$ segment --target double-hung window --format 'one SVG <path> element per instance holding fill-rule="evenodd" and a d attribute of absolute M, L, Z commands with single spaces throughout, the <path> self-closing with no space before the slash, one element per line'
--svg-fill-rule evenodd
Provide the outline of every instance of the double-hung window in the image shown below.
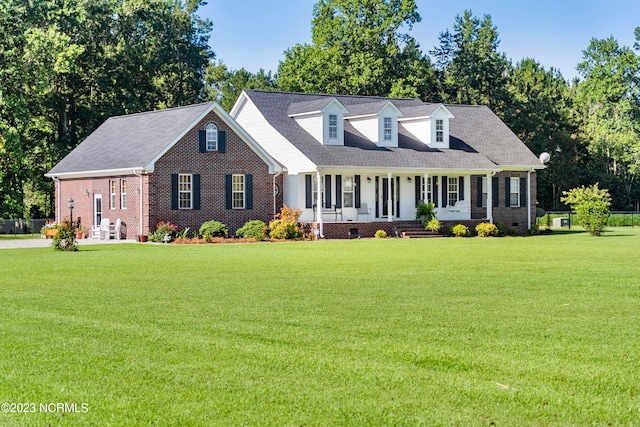
<path fill-rule="evenodd" d="M 436 121 L 436 142 L 440 142 L 438 143 L 444 142 L 444 120 L 438 119 Z"/>
<path fill-rule="evenodd" d="M 121 188 L 121 209 L 126 209 L 127 205 L 127 181 L 125 180 L 121 180 L 120 184 Z"/>
<path fill-rule="evenodd" d="M 218 151 L 218 130 L 215 124 L 210 123 L 206 127 L 206 151 Z"/>
<path fill-rule="evenodd" d="M 191 174 L 179 174 L 178 179 L 178 199 L 179 203 L 178 205 L 179 209 L 192 209 L 193 197 L 193 187 L 192 183 L 193 177 Z"/>
<path fill-rule="evenodd" d="M 482 197 L 481 202 L 481 207 L 487 208 L 488 186 L 488 181 L 487 177 L 482 177 L 481 185 L 482 185 L 481 193 Z"/>
<path fill-rule="evenodd" d="M 384 141 L 391 141 L 392 139 L 392 118 L 390 117 L 384 117 L 383 122 L 383 127 L 384 133 L 383 135 Z"/>
<path fill-rule="evenodd" d="M 344 176 L 343 179 L 342 191 L 343 193 L 343 207 L 348 208 L 354 207 L 354 176 Z"/>
<path fill-rule="evenodd" d="M 109 182 L 110 186 L 110 209 L 116 209 L 117 191 L 117 184 L 115 180 L 112 180 Z"/>
<path fill-rule="evenodd" d="M 338 135 L 338 122 L 337 115 L 335 114 L 329 114 L 329 120 L 328 133 L 329 139 L 337 139 Z"/>
<path fill-rule="evenodd" d="M 520 177 L 510 177 L 510 207 L 520 207 Z"/>
<path fill-rule="evenodd" d="M 232 175 L 232 209 L 245 209 L 245 175 Z"/>
<path fill-rule="evenodd" d="M 448 180 L 448 205 L 449 205 L 453 206 L 458 200 L 458 178 L 456 177 L 449 177 Z"/>

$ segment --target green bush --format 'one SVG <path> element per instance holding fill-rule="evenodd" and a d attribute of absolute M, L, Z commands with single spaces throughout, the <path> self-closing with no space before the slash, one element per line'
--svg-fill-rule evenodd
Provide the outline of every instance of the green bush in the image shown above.
<path fill-rule="evenodd" d="M 266 237 L 267 225 L 263 221 L 259 220 L 253 220 L 246 223 L 240 228 L 236 232 L 236 236 L 246 238 L 254 238 L 259 241 L 264 239 Z"/>
<path fill-rule="evenodd" d="M 466 226 L 462 224 L 458 224 L 450 228 L 450 230 L 451 234 L 456 237 L 466 237 L 470 235 L 470 233 L 467 226 Z"/>
<path fill-rule="evenodd" d="M 72 229 L 69 222 L 65 221 L 57 227 L 59 232 L 53 237 L 53 243 L 52 243 L 54 250 L 61 251 L 77 251 L 78 249 L 75 238 L 75 230 Z"/>
<path fill-rule="evenodd" d="M 207 235 L 211 237 L 226 237 L 229 232 L 228 226 L 219 221 L 214 220 L 208 221 L 202 224 L 200 228 L 199 233 L 204 236 Z"/>
<path fill-rule="evenodd" d="M 427 203 L 420 201 L 416 207 L 416 219 L 421 219 L 419 218 L 424 217 L 424 223 L 428 222 L 433 219 L 435 219 L 435 212 L 434 214 L 435 204 L 433 203 Z"/>
<path fill-rule="evenodd" d="M 607 189 L 598 189 L 597 183 L 589 187 L 584 186 L 572 189 L 567 192 L 564 192 L 565 196 L 559 200 L 571 207 L 576 212 L 578 221 L 585 229 L 593 235 L 598 236 L 604 231 L 610 216 L 611 197 Z"/>
<path fill-rule="evenodd" d="M 269 234 L 272 239 L 293 239 L 301 237 L 302 233 L 298 220 L 301 213 L 300 209 L 290 209 L 286 204 L 281 208 L 281 212 L 277 216 L 277 218 L 269 223 Z"/>
<path fill-rule="evenodd" d="M 438 232 L 441 228 L 441 223 L 438 219 L 434 218 L 425 223 L 425 230 L 429 231 Z"/>
<path fill-rule="evenodd" d="M 475 228 L 476 232 L 479 237 L 490 237 L 497 236 L 498 234 L 498 229 L 496 225 L 487 222 L 483 222 L 478 224 Z"/>
<path fill-rule="evenodd" d="M 378 239 L 382 239 L 387 238 L 387 233 L 383 230 L 377 230 L 374 235 L 374 237 Z"/>
<path fill-rule="evenodd" d="M 176 237 L 178 227 L 176 225 L 172 224 L 168 221 L 163 223 L 162 221 L 156 224 L 156 230 L 148 234 L 148 240 L 154 242 L 162 242 L 166 234 L 170 235 L 172 239 Z"/>
<path fill-rule="evenodd" d="M 504 223 L 501 221 L 497 221 L 493 224 L 497 227 L 498 231 L 498 236 L 503 236 L 504 234 Z"/>

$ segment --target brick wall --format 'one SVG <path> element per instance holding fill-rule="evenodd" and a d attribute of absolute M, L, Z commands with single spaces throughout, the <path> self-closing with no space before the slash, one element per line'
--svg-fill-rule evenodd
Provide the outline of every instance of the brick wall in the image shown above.
<path fill-rule="evenodd" d="M 518 234 L 527 234 L 529 228 L 527 207 L 505 207 L 505 201 L 509 196 L 505 190 L 505 177 L 527 177 L 528 173 L 520 171 L 506 171 L 495 174 L 498 178 L 498 206 L 492 208 L 493 219 L 494 223 L 499 221 L 503 223 L 505 228 L 505 232 L 510 228 L 515 228 Z M 472 200 L 471 213 L 473 219 L 482 219 L 487 217 L 487 209 L 478 207 L 478 186 L 477 182 L 478 175 L 471 176 L 471 196 Z M 536 177 L 536 172 L 531 173 L 531 222 L 535 225 L 536 201 L 537 188 Z M 490 178 L 488 185 L 492 185 Z M 487 203 L 492 203 L 490 199 Z"/>
<path fill-rule="evenodd" d="M 388 236 L 392 237 L 395 230 L 396 230 L 397 224 L 396 224 L 385 221 L 383 222 L 351 222 L 329 223 L 323 223 L 323 233 L 326 239 L 346 239 L 350 237 L 349 234 L 350 230 L 356 228 L 358 229 L 358 234 L 363 238 L 369 238 L 374 237 L 376 230 L 384 230 Z M 313 222 L 311 223 L 303 223 L 300 225 L 305 236 L 313 232 L 311 231 L 319 225 Z"/>
<path fill-rule="evenodd" d="M 217 220 L 229 225 L 231 235 L 246 222 L 250 220 L 259 219 L 268 223 L 273 217 L 274 210 L 273 187 L 273 175 L 269 174 L 268 167 L 260 157 L 212 111 L 192 129 L 155 164 L 155 171 L 149 175 L 149 196 L 148 203 L 150 228 L 154 229 L 158 221 L 169 221 L 175 224 L 181 229 L 188 227 L 197 231 L 204 221 Z M 201 184 L 201 210 L 172 210 L 171 175 L 180 173 L 200 174 Z M 226 209 L 225 196 L 225 178 L 226 174 L 251 174 L 253 178 L 253 209 Z M 198 131 L 204 129 L 208 123 L 213 123 L 221 130 L 226 131 L 226 152 L 209 151 L 204 153 L 199 152 Z M 276 200 L 276 212 L 282 205 L 282 192 L 281 190 Z M 276 182 L 282 190 L 282 175 L 277 176 Z"/>
<path fill-rule="evenodd" d="M 108 218 L 113 225 L 119 217 L 123 224 L 122 230 L 128 239 L 133 239 L 139 233 L 140 223 L 140 177 L 132 175 L 97 178 L 68 179 L 60 180 L 56 187 L 56 204 L 58 208 L 55 220 L 59 222 L 69 218 L 68 201 L 70 197 L 74 199 L 73 219 L 80 217 L 81 223 L 87 230 L 87 234 L 90 235 L 90 230 L 94 223 L 94 195 L 102 194 L 102 218 Z M 127 185 L 126 200 L 126 209 L 121 206 L 121 180 L 126 180 Z M 110 181 L 116 181 L 116 202 L 114 207 L 110 205 Z"/>

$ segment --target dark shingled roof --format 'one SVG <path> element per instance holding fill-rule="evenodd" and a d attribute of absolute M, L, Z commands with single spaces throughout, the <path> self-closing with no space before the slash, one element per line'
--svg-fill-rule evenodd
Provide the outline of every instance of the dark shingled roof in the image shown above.
<path fill-rule="evenodd" d="M 207 111 L 215 103 L 209 102 L 189 106 L 142 113 L 111 117 L 86 138 L 82 143 L 54 167 L 47 175 L 54 175 L 68 173 L 140 168 L 147 165 L 170 144 L 192 125 L 194 121 Z"/>
<path fill-rule="evenodd" d="M 391 101 L 403 114 L 402 119 L 431 115 L 440 104 L 428 104 L 416 99 L 401 99 L 372 97 L 292 93 L 246 90 L 246 94 L 261 112 L 267 121 L 281 134 L 313 162 L 320 166 L 400 168 L 456 169 L 463 170 L 493 170 L 505 167 L 523 167 L 542 168 L 540 161 L 489 108 L 483 106 L 445 105 L 454 117 L 450 122 L 450 149 L 430 148 L 399 126 L 398 148 L 380 148 L 361 134 L 346 120 L 344 125 L 345 137 L 345 146 L 326 146 L 319 143 L 289 116 L 293 111 L 300 113 L 300 107 L 326 105 L 334 97 L 350 111 L 346 116 L 357 114 L 375 114 L 386 102 Z"/>

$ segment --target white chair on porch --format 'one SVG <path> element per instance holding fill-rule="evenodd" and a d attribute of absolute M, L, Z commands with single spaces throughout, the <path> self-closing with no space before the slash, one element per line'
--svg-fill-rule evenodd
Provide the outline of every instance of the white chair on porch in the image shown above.
<path fill-rule="evenodd" d="M 359 218 L 362 214 L 363 216 L 365 215 L 367 216 L 367 220 L 370 220 L 371 212 L 370 214 L 370 209 L 368 208 L 366 203 L 361 203 L 360 207 L 358 208 L 357 209 L 357 220 L 359 220 Z"/>
<path fill-rule="evenodd" d="M 92 226 L 92 239 L 97 239 L 101 240 L 103 237 L 108 238 L 109 234 L 109 219 L 105 218 L 102 218 L 100 224 Z"/>
<path fill-rule="evenodd" d="M 120 218 L 118 218 L 115 225 L 109 225 L 109 230 L 107 236 L 107 240 L 111 238 L 112 237 L 117 240 L 121 240 L 121 227 L 122 223 Z"/>

